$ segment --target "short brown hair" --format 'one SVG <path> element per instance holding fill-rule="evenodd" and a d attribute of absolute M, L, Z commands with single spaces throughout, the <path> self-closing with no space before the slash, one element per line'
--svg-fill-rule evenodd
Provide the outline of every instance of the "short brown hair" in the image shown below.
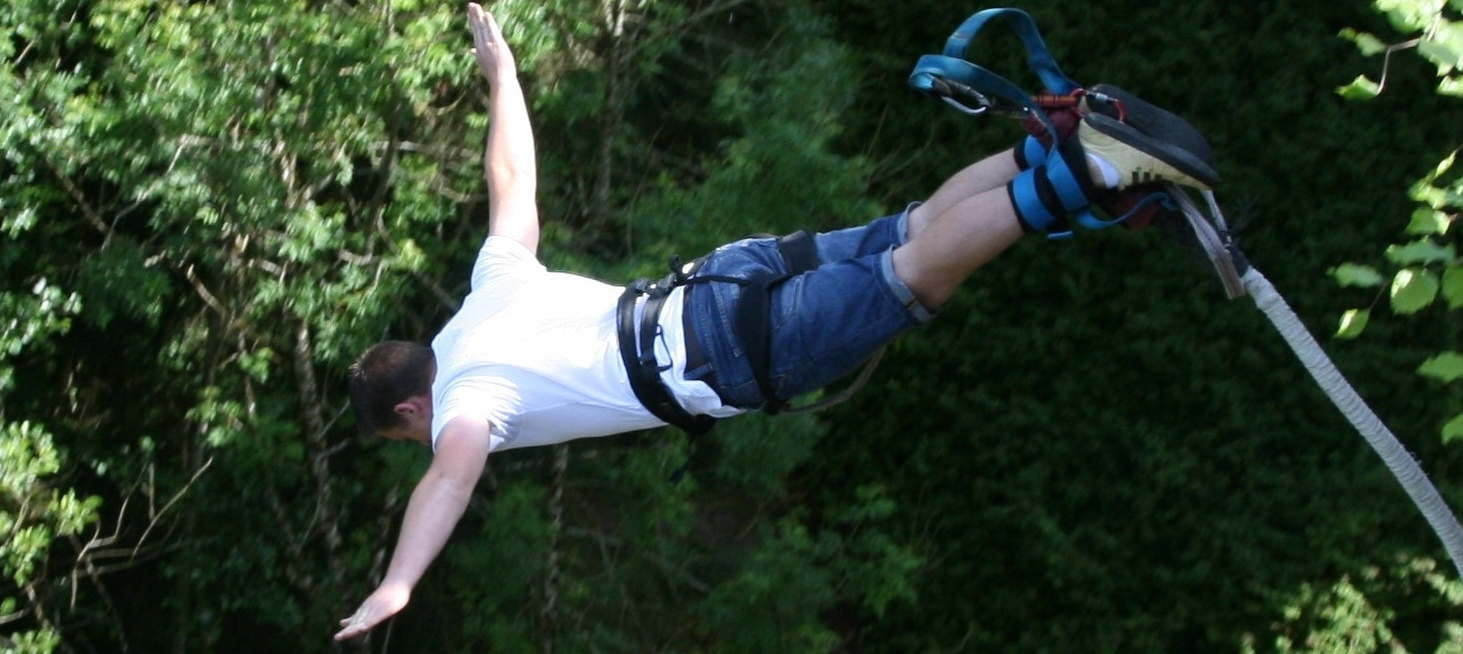
<path fill-rule="evenodd" d="M 435 362 L 432 350 L 421 344 L 404 341 L 385 341 L 368 348 L 352 366 L 350 372 L 350 395 L 359 430 L 364 434 L 374 434 L 386 429 L 404 426 L 404 421 L 395 411 L 395 406 L 413 396 L 430 394 Z"/>

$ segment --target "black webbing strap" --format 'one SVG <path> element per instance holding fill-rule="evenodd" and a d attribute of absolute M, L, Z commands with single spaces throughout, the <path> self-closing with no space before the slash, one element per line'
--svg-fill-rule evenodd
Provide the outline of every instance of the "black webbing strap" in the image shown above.
<path fill-rule="evenodd" d="M 654 342 L 660 332 L 658 318 L 667 297 L 676 286 L 697 282 L 720 281 L 744 285 L 735 316 L 737 330 L 742 336 L 742 346 L 758 387 L 766 401 L 764 413 L 775 414 L 789 407 L 788 399 L 777 397 L 771 382 L 771 292 L 777 284 L 789 278 L 817 268 L 819 264 L 815 240 L 810 232 L 800 231 L 777 239 L 777 246 L 784 263 L 784 272 L 765 271 L 747 278 L 696 275 L 701 259 L 684 268 L 676 258 L 672 260 L 670 276 L 655 282 L 643 278 L 627 286 L 617 305 L 617 332 L 621 356 L 632 390 L 637 398 L 653 415 L 694 435 L 705 433 L 714 426 L 716 419 L 710 416 L 689 414 L 676 400 L 661 378 L 662 369 L 655 359 Z M 635 303 L 640 295 L 647 296 L 638 331 L 634 316 Z"/>
<path fill-rule="evenodd" d="M 789 407 L 789 398 L 780 398 L 775 392 L 771 378 L 771 294 L 774 287 L 785 280 L 816 268 L 819 264 L 815 240 L 810 232 L 799 231 L 780 238 L 777 245 L 784 262 L 785 272 L 780 275 L 769 271 L 748 279 L 738 304 L 736 319 L 738 330 L 745 340 L 742 344 L 759 390 L 767 402 L 762 411 L 769 414 L 776 414 Z"/>
<path fill-rule="evenodd" d="M 679 404 L 660 376 L 662 369 L 656 361 L 654 343 L 660 331 L 658 318 L 661 310 L 673 287 L 667 283 L 654 283 L 641 279 L 627 286 L 619 299 L 617 307 L 617 332 L 620 352 L 633 393 L 646 409 L 662 421 L 680 428 L 692 435 L 700 435 L 710 430 L 716 422 L 713 417 L 705 415 L 692 415 Z M 639 295 L 647 295 L 637 338 L 634 310 Z"/>

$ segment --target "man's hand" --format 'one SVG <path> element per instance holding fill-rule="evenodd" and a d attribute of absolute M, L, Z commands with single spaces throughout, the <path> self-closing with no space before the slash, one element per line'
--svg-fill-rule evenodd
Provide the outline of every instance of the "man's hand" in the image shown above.
<path fill-rule="evenodd" d="M 474 52 L 477 59 L 480 72 L 493 87 L 505 76 L 516 76 L 516 63 L 513 55 L 504 38 L 499 26 L 491 14 L 487 12 L 477 3 L 469 3 L 468 8 L 469 24 L 475 45 Z"/>
<path fill-rule="evenodd" d="M 342 629 L 333 637 L 337 641 L 343 641 L 368 632 L 382 621 L 398 613 L 409 601 L 411 589 L 397 585 L 384 584 L 369 596 L 351 617 L 341 620 Z"/>

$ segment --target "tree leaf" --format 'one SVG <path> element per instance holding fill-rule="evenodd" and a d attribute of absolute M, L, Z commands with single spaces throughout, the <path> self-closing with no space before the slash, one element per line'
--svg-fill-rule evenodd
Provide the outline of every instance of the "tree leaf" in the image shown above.
<path fill-rule="evenodd" d="M 1442 439 L 1444 443 L 1449 443 L 1453 441 L 1463 439 L 1463 414 L 1460 414 L 1445 424 L 1442 430 Z"/>
<path fill-rule="evenodd" d="M 1449 171 L 1456 161 L 1458 154 L 1456 150 L 1439 162 L 1428 178 L 1429 182 L 1435 181 Z"/>
<path fill-rule="evenodd" d="M 1374 98 L 1379 95 L 1380 91 L 1379 85 L 1363 75 L 1353 80 L 1350 84 L 1337 88 L 1337 93 L 1347 100 L 1369 100 Z"/>
<path fill-rule="evenodd" d="M 1345 39 L 1351 41 L 1357 45 L 1361 53 L 1365 56 L 1370 56 L 1383 52 L 1388 48 L 1387 44 L 1373 34 L 1366 32 L 1360 32 L 1350 28 L 1346 28 L 1341 31 L 1340 36 Z"/>
<path fill-rule="evenodd" d="M 1423 269 L 1409 268 L 1398 272 L 1393 280 L 1390 297 L 1393 311 L 1401 315 L 1408 315 L 1418 312 L 1433 302 L 1438 293 L 1440 285 L 1436 275 Z"/>
<path fill-rule="evenodd" d="M 1352 309 L 1345 312 L 1342 317 L 1335 337 L 1339 339 L 1353 339 L 1359 336 L 1364 330 L 1369 320 L 1369 310 L 1363 309 Z"/>
<path fill-rule="evenodd" d="M 1459 64 L 1459 53 L 1446 44 L 1433 40 L 1424 40 L 1419 46 L 1419 53 L 1425 58 L 1439 66 L 1439 75 L 1445 75 L 1457 69 Z"/>
<path fill-rule="evenodd" d="M 1379 287 L 1384 282 L 1384 277 L 1373 267 L 1360 264 L 1345 263 L 1338 266 L 1331 271 L 1332 275 L 1342 287 L 1353 286 L 1367 288 Z"/>
<path fill-rule="evenodd" d="M 1451 382 L 1463 377 L 1463 355 L 1455 351 L 1445 351 L 1426 360 L 1417 370 L 1418 374 L 1444 382 Z"/>
<path fill-rule="evenodd" d="M 1456 258 L 1456 251 L 1453 245 L 1443 246 L 1430 239 L 1423 238 L 1404 245 L 1393 245 L 1387 249 L 1386 254 L 1389 260 L 1402 266 L 1437 263 L 1452 263 Z"/>
<path fill-rule="evenodd" d="M 1456 76 L 1445 77 L 1440 80 L 1436 91 L 1441 95 L 1459 97 L 1463 97 L 1463 77 Z"/>
<path fill-rule="evenodd" d="M 1446 213 L 1437 209 L 1423 206 L 1415 210 L 1405 231 L 1409 234 L 1422 235 L 1440 235 L 1445 234 L 1452 221 Z"/>
<path fill-rule="evenodd" d="M 1458 308 L 1463 307 L 1463 266 L 1454 265 L 1449 267 L 1443 272 L 1441 293 L 1450 308 Z"/>

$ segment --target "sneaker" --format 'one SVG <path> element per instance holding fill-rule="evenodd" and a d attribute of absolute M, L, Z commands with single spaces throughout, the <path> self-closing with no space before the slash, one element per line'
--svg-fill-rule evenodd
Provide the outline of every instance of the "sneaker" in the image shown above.
<path fill-rule="evenodd" d="M 1220 179 L 1214 167 L 1212 150 L 1201 134 L 1182 118 L 1113 86 L 1104 84 L 1093 87 L 1085 100 L 1086 112 L 1076 130 L 1074 139 L 1084 153 L 1099 157 L 1116 167 L 1120 175 L 1118 190 L 1142 185 L 1169 182 L 1202 190 L 1211 190 Z"/>

